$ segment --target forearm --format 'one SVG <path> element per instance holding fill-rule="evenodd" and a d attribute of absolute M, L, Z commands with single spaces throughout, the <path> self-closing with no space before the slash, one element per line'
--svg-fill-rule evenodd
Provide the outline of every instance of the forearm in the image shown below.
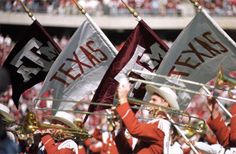
<path fill-rule="evenodd" d="M 215 134 L 219 143 L 223 146 L 225 147 L 226 146 L 229 144 L 230 131 L 229 130 L 225 124 L 225 123 L 221 116 L 219 114 L 218 117 L 214 119 L 212 119 L 210 118 L 207 123 L 208 123 L 209 126 Z"/>
<path fill-rule="evenodd" d="M 41 140 L 42 140 L 43 145 L 44 145 L 47 152 L 48 153 L 52 152 L 56 152 L 57 148 L 55 145 L 55 143 L 52 137 L 48 134 L 48 135 L 43 136 Z"/>

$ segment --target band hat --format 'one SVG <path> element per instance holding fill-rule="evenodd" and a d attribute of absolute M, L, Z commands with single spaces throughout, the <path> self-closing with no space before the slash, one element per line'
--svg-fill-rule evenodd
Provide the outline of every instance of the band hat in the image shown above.
<path fill-rule="evenodd" d="M 146 89 L 149 94 L 151 95 L 155 93 L 158 94 L 164 99 L 168 102 L 171 108 L 179 110 L 179 106 L 177 100 L 177 96 L 175 92 L 173 90 L 168 87 L 163 86 L 159 88 L 155 86 L 151 85 L 146 85 Z"/>
<path fill-rule="evenodd" d="M 59 121 L 63 123 L 71 128 L 76 128 L 78 127 L 74 124 L 75 116 L 73 114 L 62 111 L 58 111 L 54 116 L 49 117 L 49 120 L 55 120 Z"/>
<path fill-rule="evenodd" d="M 6 106 L 5 105 L 0 103 L 0 115 L 1 115 L 8 121 L 13 122 L 14 121 L 13 117 L 10 115 L 10 109 Z"/>

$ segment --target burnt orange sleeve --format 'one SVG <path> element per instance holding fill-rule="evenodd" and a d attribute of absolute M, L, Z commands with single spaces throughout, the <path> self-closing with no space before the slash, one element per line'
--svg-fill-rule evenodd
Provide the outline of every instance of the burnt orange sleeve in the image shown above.
<path fill-rule="evenodd" d="M 231 128 L 230 141 L 232 143 L 235 145 L 236 145 L 236 115 L 234 115 L 231 119 L 231 125 L 230 126 Z"/>
<path fill-rule="evenodd" d="M 207 122 L 209 126 L 215 134 L 219 143 L 223 146 L 225 147 L 229 145 L 229 142 L 230 132 L 224 121 L 220 115 L 217 118 L 213 119 L 209 118 Z"/>
<path fill-rule="evenodd" d="M 211 145 L 212 144 L 217 144 L 217 140 L 216 136 L 212 134 L 208 134 L 206 133 L 204 138 L 207 142 L 207 143 Z"/>
<path fill-rule="evenodd" d="M 53 138 L 48 134 L 48 135 L 43 136 L 41 140 L 42 140 L 42 142 L 45 147 L 46 152 L 49 153 L 55 153 L 57 149 L 57 146 L 56 146 Z"/>
<path fill-rule="evenodd" d="M 107 144 L 103 143 L 102 149 L 100 153 L 101 154 L 110 154 L 108 153 L 113 154 L 119 154 L 116 144 L 113 139 L 114 138 L 110 138 L 110 136 L 107 140 Z"/>
<path fill-rule="evenodd" d="M 144 141 L 152 142 L 153 141 L 158 141 L 163 140 L 164 136 L 164 132 L 161 131 L 157 126 L 158 123 L 153 124 L 143 123 L 139 122 L 137 118 L 135 116 L 128 103 L 124 103 L 126 104 L 119 105 L 116 110 L 124 123 L 130 134 L 135 137 Z"/>
<path fill-rule="evenodd" d="M 42 142 L 45 147 L 46 152 L 49 154 L 73 154 L 75 153 L 71 150 L 73 149 L 64 148 L 59 150 L 58 147 L 60 144 L 61 143 L 55 144 L 55 143 L 53 138 L 49 135 L 44 135 L 46 136 L 43 136 L 41 140 L 42 140 Z"/>

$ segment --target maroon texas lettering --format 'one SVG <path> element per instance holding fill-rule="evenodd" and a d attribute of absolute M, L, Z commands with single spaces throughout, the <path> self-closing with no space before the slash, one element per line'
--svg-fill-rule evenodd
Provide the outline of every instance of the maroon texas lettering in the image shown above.
<path fill-rule="evenodd" d="M 80 46 L 81 51 L 85 54 L 88 59 L 92 64 L 94 66 L 95 66 L 97 62 L 97 64 L 101 63 L 101 61 L 103 61 L 107 60 L 107 56 L 99 49 L 95 49 L 90 45 L 94 44 L 94 41 L 91 40 L 87 42 L 86 45 L 90 51 L 85 48 L 82 46 Z M 96 56 L 95 56 L 91 53 L 96 53 Z M 99 54 L 99 52 L 102 56 L 101 58 Z"/>
<path fill-rule="evenodd" d="M 99 57 L 98 58 L 102 61 L 106 61 L 108 58 L 106 54 L 101 51 L 101 49 L 97 48 L 99 49 L 95 49 L 90 45 L 94 44 L 94 41 L 91 40 L 86 43 L 87 46 L 92 52 L 99 53 L 101 54 L 101 58 L 100 55 L 95 55 Z"/>
<path fill-rule="evenodd" d="M 215 45 L 218 45 L 221 49 L 218 50 L 222 52 L 221 53 L 229 52 L 228 51 L 228 49 L 221 43 L 215 40 L 214 39 L 211 35 L 211 32 L 205 32 L 203 35 L 203 37 L 211 43 Z"/>
<path fill-rule="evenodd" d="M 203 63 L 205 62 L 205 59 L 203 58 L 212 58 L 222 53 L 228 52 L 227 48 L 223 46 L 220 42 L 215 40 L 211 34 L 210 32 L 205 32 L 200 36 L 193 39 L 196 41 L 195 46 L 193 41 L 188 43 L 188 46 L 190 49 L 182 51 L 180 55 L 177 59 L 174 66 L 171 69 L 169 73 L 169 75 L 172 74 L 176 74 L 184 76 L 189 76 L 189 71 L 181 71 L 181 67 L 189 68 L 191 70 L 195 69 Z M 200 51 L 199 52 L 200 49 L 195 47 L 198 43 L 200 45 L 206 50 Z M 197 59 L 195 58 L 194 57 L 194 56 L 198 58 Z M 204 39 L 200 38 L 203 37 Z M 213 47 L 216 46 L 218 47 Z"/>
<path fill-rule="evenodd" d="M 78 75 L 72 76 L 74 75 L 69 73 L 74 71 L 73 70 L 72 68 L 67 69 L 63 67 L 66 65 L 66 63 L 64 63 L 59 67 L 58 71 L 62 73 L 66 76 L 72 79 L 72 80 L 76 80 L 79 77 L 84 73 L 84 69 L 83 66 L 88 68 L 92 68 L 93 67 L 80 61 L 76 53 L 75 52 L 74 50 L 73 55 L 73 59 L 69 58 L 66 59 L 66 61 L 70 61 L 76 63 L 79 68 L 81 73 L 76 74 Z M 59 78 L 59 76 L 55 76 L 58 74 L 56 73 L 55 73 L 50 80 L 50 81 L 54 79 L 59 81 L 68 86 L 70 84 L 66 82 L 64 78 Z"/>
<path fill-rule="evenodd" d="M 107 59 L 108 59 L 105 53 L 102 52 L 101 49 L 95 49 L 90 45 L 94 44 L 94 41 L 90 40 L 91 41 L 86 42 L 86 46 L 88 49 L 82 46 L 78 47 L 80 48 L 82 53 L 87 57 L 88 62 L 89 62 L 92 64 L 90 65 L 81 61 L 74 50 L 73 55 L 73 57 L 71 58 L 67 58 L 65 63 L 61 64 L 61 65 L 58 70 L 58 72 L 62 73 L 64 76 L 68 77 L 73 81 L 80 77 L 81 75 L 85 73 L 87 67 L 89 69 L 91 68 L 97 64 L 99 64 Z M 57 71 L 52 77 L 49 81 L 56 80 L 66 85 L 67 87 L 70 83 L 65 80 L 67 78 L 63 77 L 63 78 L 58 76 Z M 77 63 L 76 64 L 80 71 L 80 73 L 75 73 L 74 69 L 70 67 L 68 69 L 66 66 L 66 62 L 68 62 L 69 61 L 75 63 Z M 92 53 L 96 53 L 96 56 L 92 54 Z M 98 53 L 98 58 L 96 57 L 97 55 Z"/>

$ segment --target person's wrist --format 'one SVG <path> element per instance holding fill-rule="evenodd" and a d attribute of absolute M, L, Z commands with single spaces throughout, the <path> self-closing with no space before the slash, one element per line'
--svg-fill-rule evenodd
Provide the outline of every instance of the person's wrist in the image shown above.
<path fill-rule="evenodd" d="M 119 98 L 119 104 L 123 104 L 128 102 L 128 100 L 125 96 L 124 98 Z"/>

